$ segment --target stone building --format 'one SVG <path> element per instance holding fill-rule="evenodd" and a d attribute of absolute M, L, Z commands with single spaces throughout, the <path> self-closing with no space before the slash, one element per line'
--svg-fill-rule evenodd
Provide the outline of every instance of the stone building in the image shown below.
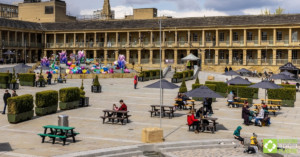
<path fill-rule="evenodd" d="M 5 3 L 0 3 L 0 18 L 17 18 L 18 16 L 18 6 L 14 5 L 4 4 Z"/>

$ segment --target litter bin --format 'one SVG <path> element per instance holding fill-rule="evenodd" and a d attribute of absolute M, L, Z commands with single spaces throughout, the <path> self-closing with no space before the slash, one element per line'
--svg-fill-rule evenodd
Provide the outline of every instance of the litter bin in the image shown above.
<path fill-rule="evenodd" d="M 59 115 L 58 118 L 58 126 L 63 126 L 68 127 L 69 125 L 68 119 L 68 115 Z"/>

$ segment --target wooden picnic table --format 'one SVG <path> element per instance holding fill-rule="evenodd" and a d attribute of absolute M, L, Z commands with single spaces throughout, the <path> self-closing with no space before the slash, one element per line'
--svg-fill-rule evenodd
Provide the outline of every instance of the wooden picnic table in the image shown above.
<path fill-rule="evenodd" d="M 218 120 L 218 118 L 213 118 L 213 117 L 204 117 L 204 118 L 200 118 L 201 121 L 202 121 L 201 123 L 202 123 L 202 125 L 205 125 L 203 124 L 203 120 L 207 120 L 212 122 L 213 127 L 214 131 L 217 131 L 217 129 L 216 129 L 216 124 L 219 124 L 216 121 Z M 204 127 L 204 126 L 203 127 Z"/>
<path fill-rule="evenodd" d="M 272 112 L 274 115 L 275 116 L 276 116 L 276 112 L 278 112 L 281 108 L 280 107 L 281 105 L 267 104 L 268 108 L 268 112 Z M 254 104 L 255 108 L 256 109 L 253 109 L 256 113 L 258 109 L 258 106 L 262 105 L 260 104 Z"/>
<path fill-rule="evenodd" d="M 66 139 L 71 137 L 72 138 L 74 143 L 76 142 L 75 137 L 75 136 L 79 134 L 74 131 L 75 127 L 56 126 L 55 126 L 56 125 L 47 125 L 42 127 L 44 128 L 44 134 L 37 134 L 42 137 L 42 143 L 44 143 L 46 137 L 52 138 L 52 144 L 54 144 L 56 139 L 57 138 L 61 138 L 59 139 L 63 140 L 63 145 L 65 145 Z M 50 130 L 50 132 L 47 131 Z"/>
<path fill-rule="evenodd" d="M 116 119 L 118 123 L 120 120 L 123 126 L 124 123 L 124 120 L 127 120 L 127 124 L 129 121 L 129 117 L 132 115 L 128 115 L 129 111 L 123 111 L 107 110 L 103 110 L 104 116 L 101 116 L 99 117 L 103 119 L 103 124 L 105 123 L 105 119 L 108 119 L 108 122 L 112 122 L 113 125 Z"/>
<path fill-rule="evenodd" d="M 269 104 L 273 104 L 282 105 L 282 100 L 278 99 L 266 99 L 268 100 L 264 99 L 261 99 L 261 101 L 266 103 Z"/>
<path fill-rule="evenodd" d="M 151 105 L 151 110 L 149 111 L 151 115 L 151 117 L 152 117 L 154 113 L 154 116 L 160 115 L 162 111 L 162 117 L 166 117 L 165 116 L 167 113 L 169 117 L 170 118 L 174 117 L 174 111 L 175 113 L 174 106 L 169 106 L 165 105 L 159 106 L 161 105 Z"/>
<path fill-rule="evenodd" d="M 186 107 L 190 107 L 190 110 L 195 109 L 195 100 L 191 99 L 192 100 L 187 100 L 186 99 L 187 103 L 191 103 L 192 104 L 183 105 Z M 183 100 L 180 98 L 175 98 L 175 100 L 174 98 L 175 102 L 179 101 L 179 102 Z M 179 104 L 175 105 L 175 106 L 179 106 L 177 105 Z"/>

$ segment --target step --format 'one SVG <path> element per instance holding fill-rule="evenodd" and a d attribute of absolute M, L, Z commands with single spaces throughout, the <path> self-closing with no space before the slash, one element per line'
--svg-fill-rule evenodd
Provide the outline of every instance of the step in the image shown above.
<path fill-rule="evenodd" d="M 131 152 L 118 153 L 114 153 L 110 155 L 105 155 L 105 157 L 131 157 L 136 156 L 141 157 L 142 154 L 143 156 L 143 152 L 141 151 L 133 151 Z M 103 157 L 103 155 L 99 155 L 99 157 Z M 98 155 L 94 155 L 92 156 L 96 156 Z"/>

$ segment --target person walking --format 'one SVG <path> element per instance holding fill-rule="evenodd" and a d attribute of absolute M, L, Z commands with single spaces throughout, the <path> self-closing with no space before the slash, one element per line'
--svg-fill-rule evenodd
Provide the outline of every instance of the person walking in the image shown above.
<path fill-rule="evenodd" d="M 248 107 L 248 102 L 245 102 L 242 109 L 242 117 L 244 120 L 244 124 L 248 126 L 250 124 L 249 121 L 250 111 Z"/>
<path fill-rule="evenodd" d="M 17 95 L 16 90 L 13 90 L 12 95 L 12 97 L 14 97 L 18 96 L 18 93 Z"/>
<path fill-rule="evenodd" d="M 51 83 L 52 75 L 50 71 L 48 71 L 48 73 L 47 80 L 49 86 Z"/>
<path fill-rule="evenodd" d="M 212 103 L 213 102 L 212 98 L 209 98 L 207 99 L 208 103 L 208 110 L 209 114 L 213 114 Z"/>
<path fill-rule="evenodd" d="M 2 114 L 5 114 L 7 103 L 8 98 L 12 97 L 11 96 L 11 95 L 8 90 L 5 90 L 5 93 L 3 97 L 4 103 L 4 108 Z"/>
<path fill-rule="evenodd" d="M 134 77 L 134 89 L 138 88 L 137 87 L 138 82 L 138 78 L 136 74 Z"/>

